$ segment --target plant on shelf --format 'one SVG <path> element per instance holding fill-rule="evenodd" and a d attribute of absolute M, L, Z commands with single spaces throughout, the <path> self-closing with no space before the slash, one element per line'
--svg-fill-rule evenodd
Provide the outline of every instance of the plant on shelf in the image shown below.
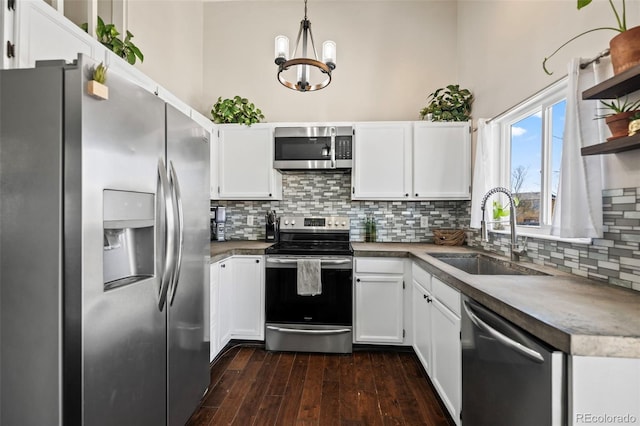
<path fill-rule="evenodd" d="M 99 65 L 94 68 L 92 75 L 92 79 L 97 82 L 101 84 L 105 84 L 106 80 L 107 66 L 106 68 L 102 62 Z"/>
<path fill-rule="evenodd" d="M 106 68 L 102 62 L 100 64 L 94 67 L 91 73 L 91 79 L 87 85 L 87 93 L 97 98 L 106 100 L 109 96 L 108 88 L 105 84 L 107 76 L 107 66 Z"/>
<path fill-rule="evenodd" d="M 247 99 L 239 96 L 232 98 L 222 99 L 220 96 L 211 109 L 212 121 L 219 124 L 226 123 L 235 123 L 244 124 L 250 126 L 251 124 L 258 123 L 264 118 L 263 112 Z"/>
<path fill-rule="evenodd" d="M 616 99 L 609 102 L 601 100 L 601 104 L 605 106 L 608 112 L 596 116 L 596 119 L 604 119 L 612 135 L 608 140 L 616 139 L 627 136 L 628 132 L 629 123 L 633 117 L 637 114 L 640 107 L 640 100 L 632 102 L 625 98 L 624 100 Z"/>
<path fill-rule="evenodd" d="M 135 36 L 127 29 L 124 41 L 119 38 L 120 33 L 117 29 L 114 24 L 105 24 L 101 17 L 97 16 L 97 20 L 96 35 L 99 42 L 132 65 L 136 63 L 136 58 L 143 62 L 144 56 L 140 50 L 131 40 Z M 88 23 L 82 23 L 81 28 L 86 32 L 88 32 Z"/>
<path fill-rule="evenodd" d="M 564 43 L 559 47 L 550 55 L 544 58 L 542 65 L 545 72 L 550 75 L 553 73 L 547 68 L 547 61 L 564 47 L 582 36 L 596 31 L 607 30 L 619 33 L 610 40 L 610 53 L 615 75 L 640 63 L 640 26 L 627 28 L 626 15 L 626 5 L 625 0 L 621 0 L 621 6 L 616 7 L 613 0 L 609 0 L 609 4 L 616 20 L 616 26 L 594 28 L 583 32 L 573 37 Z M 577 0 L 577 9 L 579 10 L 591 4 L 593 0 Z"/>
<path fill-rule="evenodd" d="M 473 96 L 469 90 L 465 89 L 460 89 L 459 85 L 449 85 L 444 88 L 440 88 L 428 95 L 428 105 L 420 111 L 420 118 L 435 121 L 467 121 L 470 119 L 471 105 L 473 101 Z"/>

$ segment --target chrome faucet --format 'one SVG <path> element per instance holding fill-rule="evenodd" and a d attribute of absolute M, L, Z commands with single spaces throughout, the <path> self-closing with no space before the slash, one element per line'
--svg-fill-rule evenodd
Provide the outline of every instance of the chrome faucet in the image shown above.
<path fill-rule="evenodd" d="M 497 221 L 485 222 L 485 211 L 486 203 L 489 197 L 499 192 L 507 195 L 510 207 L 510 231 L 511 235 L 510 252 L 511 261 L 518 261 L 521 255 L 526 254 L 526 237 L 523 246 L 520 246 L 517 240 L 516 229 L 516 207 L 512 193 L 507 189 L 503 187 L 495 187 L 487 192 L 484 196 L 481 203 L 482 216 L 481 225 L 481 237 L 483 241 L 489 241 L 488 234 L 487 223 L 496 223 L 501 221 Z"/>

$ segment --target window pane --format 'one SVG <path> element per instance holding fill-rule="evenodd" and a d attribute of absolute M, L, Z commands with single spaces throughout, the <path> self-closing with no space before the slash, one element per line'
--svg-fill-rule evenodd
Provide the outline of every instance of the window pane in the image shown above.
<path fill-rule="evenodd" d="M 561 164 L 563 140 L 563 135 L 565 122 L 566 100 L 564 100 L 552 106 L 552 126 L 551 157 L 551 211 L 554 211 L 556 197 L 558 192 L 559 184 L 559 177 Z"/>
<path fill-rule="evenodd" d="M 511 125 L 511 192 L 519 199 L 519 204 L 516 210 L 517 225 L 540 225 L 540 211 L 542 152 L 542 124 L 541 113 L 537 112 Z"/>

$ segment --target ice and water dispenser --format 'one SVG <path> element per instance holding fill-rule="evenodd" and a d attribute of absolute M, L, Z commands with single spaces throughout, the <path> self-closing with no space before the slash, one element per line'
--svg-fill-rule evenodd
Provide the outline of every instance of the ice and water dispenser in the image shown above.
<path fill-rule="evenodd" d="M 148 193 L 114 190 L 104 190 L 103 245 L 103 267 L 104 289 L 108 290 L 127 285 L 154 276 L 154 213 L 155 199 L 154 194 Z"/>

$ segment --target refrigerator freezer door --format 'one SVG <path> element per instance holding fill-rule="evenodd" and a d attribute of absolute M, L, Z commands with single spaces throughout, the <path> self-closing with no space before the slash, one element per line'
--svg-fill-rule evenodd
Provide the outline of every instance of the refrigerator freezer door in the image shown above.
<path fill-rule="evenodd" d="M 61 260 L 63 256 L 62 231 L 62 167 L 63 163 L 61 105 L 63 69 L 0 70 L 0 182 L 2 202 L 0 202 L 0 269 L 1 273 L 0 302 L 0 424 L 32 426 L 47 425 L 62 425 L 61 388 L 60 380 L 62 361 L 61 349 L 63 305 Z"/>
<path fill-rule="evenodd" d="M 164 103 L 154 95 L 112 73 L 108 74 L 109 100 L 100 100 L 86 94 L 87 77 L 96 62 L 81 55 L 78 65 L 65 71 L 65 150 L 66 154 L 65 165 L 65 295 L 68 312 L 67 373 L 72 377 L 83 377 L 81 382 L 69 382 L 67 414 L 77 416 L 66 419 L 65 424 L 81 424 L 94 426 L 124 424 L 158 426 L 166 423 L 166 312 L 159 309 L 160 269 L 156 246 L 161 244 L 164 223 L 157 216 L 158 161 L 165 156 Z M 136 250 L 145 250 L 144 257 L 153 256 L 151 276 L 139 278 L 133 274 L 129 284 L 109 289 L 103 281 L 110 274 L 102 269 L 113 265 L 104 261 L 104 250 L 123 249 L 114 238 L 113 226 L 139 235 L 129 254 L 142 257 Z M 118 191 L 130 195 L 117 202 L 130 203 L 130 213 L 122 206 L 122 218 L 114 216 L 121 206 L 105 206 L 105 191 Z M 149 196 L 155 217 L 149 222 Z M 143 205 L 137 205 L 136 199 L 145 200 Z"/>
<path fill-rule="evenodd" d="M 174 282 L 170 286 L 167 298 L 169 306 L 168 317 L 168 426 L 183 426 L 198 405 L 209 384 L 209 298 L 206 291 L 209 280 L 209 209 L 209 143 L 206 131 L 183 113 L 167 104 L 166 108 L 167 142 L 167 164 L 175 198 L 177 221 L 183 225 L 182 232 L 175 236 L 182 253 L 176 253 L 176 258 L 180 261 L 175 270 Z"/>

